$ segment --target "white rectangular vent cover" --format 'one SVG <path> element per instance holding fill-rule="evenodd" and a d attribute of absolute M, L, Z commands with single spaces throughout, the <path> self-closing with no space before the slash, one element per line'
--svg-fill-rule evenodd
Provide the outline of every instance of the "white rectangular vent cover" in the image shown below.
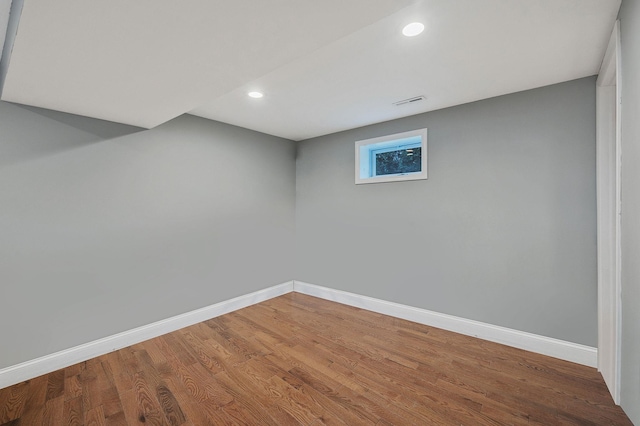
<path fill-rule="evenodd" d="M 399 101 L 393 103 L 393 105 L 398 106 L 400 106 L 417 102 L 419 102 L 427 99 L 426 98 L 425 96 L 418 96 L 416 97 L 415 97 Z"/>

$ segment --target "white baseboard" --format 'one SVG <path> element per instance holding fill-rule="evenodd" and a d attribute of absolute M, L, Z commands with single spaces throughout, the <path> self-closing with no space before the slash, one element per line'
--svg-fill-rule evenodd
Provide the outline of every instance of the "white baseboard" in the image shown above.
<path fill-rule="evenodd" d="M 597 349 L 592 347 L 502 327 L 418 308 L 324 287 L 298 281 L 294 281 L 293 291 L 392 316 L 474 337 L 557 358 L 592 367 L 597 367 Z"/>
<path fill-rule="evenodd" d="M 104 338 L 5 368 L 0 369 L 0 389 L 13 385 L 134 344 L 174 331 L 293 291 L 384 314 L 518 348 L 593 367 L 597 367 L 597 349 L 582 345 L 497 326 L 360 295 L 297 281 L 291 281 L 245 295 Z"/>
<path fill-rule="evenodd" d="M 74 347 L 12 366 L 0 370 L 0 389 L 28 380 L 119 349 L 216 317 L 290 292 L 293 288 L 293 280 L 285 283 L 271 287 L 179 315 Z"/>

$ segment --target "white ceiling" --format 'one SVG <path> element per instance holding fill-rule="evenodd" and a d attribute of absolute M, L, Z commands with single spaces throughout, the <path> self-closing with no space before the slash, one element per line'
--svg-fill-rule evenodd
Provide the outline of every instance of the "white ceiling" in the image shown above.
<path fill-rule="evenodd" d="M 408 115 L 597 74 L 621 0 L 245 0 L 135 0 L 86 1 L 82 0 L 26 0 L 2 96 L 5 100 L 150 128 L 186 112 L 295 140 L 299 140 Z M 425 33 L 411 39 L 400 35 L 403 25 L 417 20 L 426 24 Z M 400 107 L 392 106 L 393 102 L 422 94 L 428 100 Z M 251 99 L 245 94 L 252 89 L 265 92 L 263 99 Z"/>
<path fill-rule="evenodd" d="M 27 0 L 24 5 L 2 96 L 3 100 L 26 104 L 150 128 L 169 120 L 340 38 L 389 14 L 408 4 L 409 0 L 232 0 L 91 0 Z"/>

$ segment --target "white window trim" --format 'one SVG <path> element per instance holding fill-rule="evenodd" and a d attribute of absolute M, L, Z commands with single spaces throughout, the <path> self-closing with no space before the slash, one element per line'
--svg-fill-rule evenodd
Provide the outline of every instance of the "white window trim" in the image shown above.
<path fill-rule="evenodd" d="M 427 179 L 427 128 L 417 130 L 389 135 L 358 141 L 355 142 L 355 184 L 363 184 L 404 181 L 413 180 L 422 180 Z M 422 151 L 421 160 L 421 172 L 395 174 L 365 178 L 361 178 L 361 148 L 371 145 L 411 138 L 417 136 L 421 136 L 421 142 L 420 146 Z M 400 146 L 409 145 L 416 147 L 415 143 L 405 143 L 407 142 L 396 145 L 390 143 L 388 149 L 384 147 L 369 150 L 368 155 L 373 151 L 379 151 L 382 149 L 389 151 L 396 149 Z M 367 157 L 366 167 L 370 168 L 375 167 L 370 164 L 370 157 Z"/>

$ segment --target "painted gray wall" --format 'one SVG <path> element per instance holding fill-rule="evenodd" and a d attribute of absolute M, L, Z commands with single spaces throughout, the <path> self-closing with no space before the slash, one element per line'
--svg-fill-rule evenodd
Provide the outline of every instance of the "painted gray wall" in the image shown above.
<path fill-rule="evenodd" d="M 623 0 L 619 16 L 621 27 L 622 93 L 622 253 L 622 358 L 621 405 L 634 424 L 640 425 L 640 247 L 640 80 L 640 0 Z"/>
<path fill-rule="evenodd" d="M 149 131 L 107 122 L 0 102 L 0 316 L 1 368 L 291 280 L 293 276 L 295 185 L 295 144 L 290 141 L 191 116 L 183 116 Z"/>
<path fill-rule="evenodd" d="M 597 343 L 597 314 L 595 184 L 595 76 L 574 81 L 441 110 L 300 142 L 297 161 L 296 216 L 296 278 L 302 281 L 596 347 Z M 361 185 L 354 185 L 354 141 L 416 129 L 428 127 L 429 180 Z"/>

